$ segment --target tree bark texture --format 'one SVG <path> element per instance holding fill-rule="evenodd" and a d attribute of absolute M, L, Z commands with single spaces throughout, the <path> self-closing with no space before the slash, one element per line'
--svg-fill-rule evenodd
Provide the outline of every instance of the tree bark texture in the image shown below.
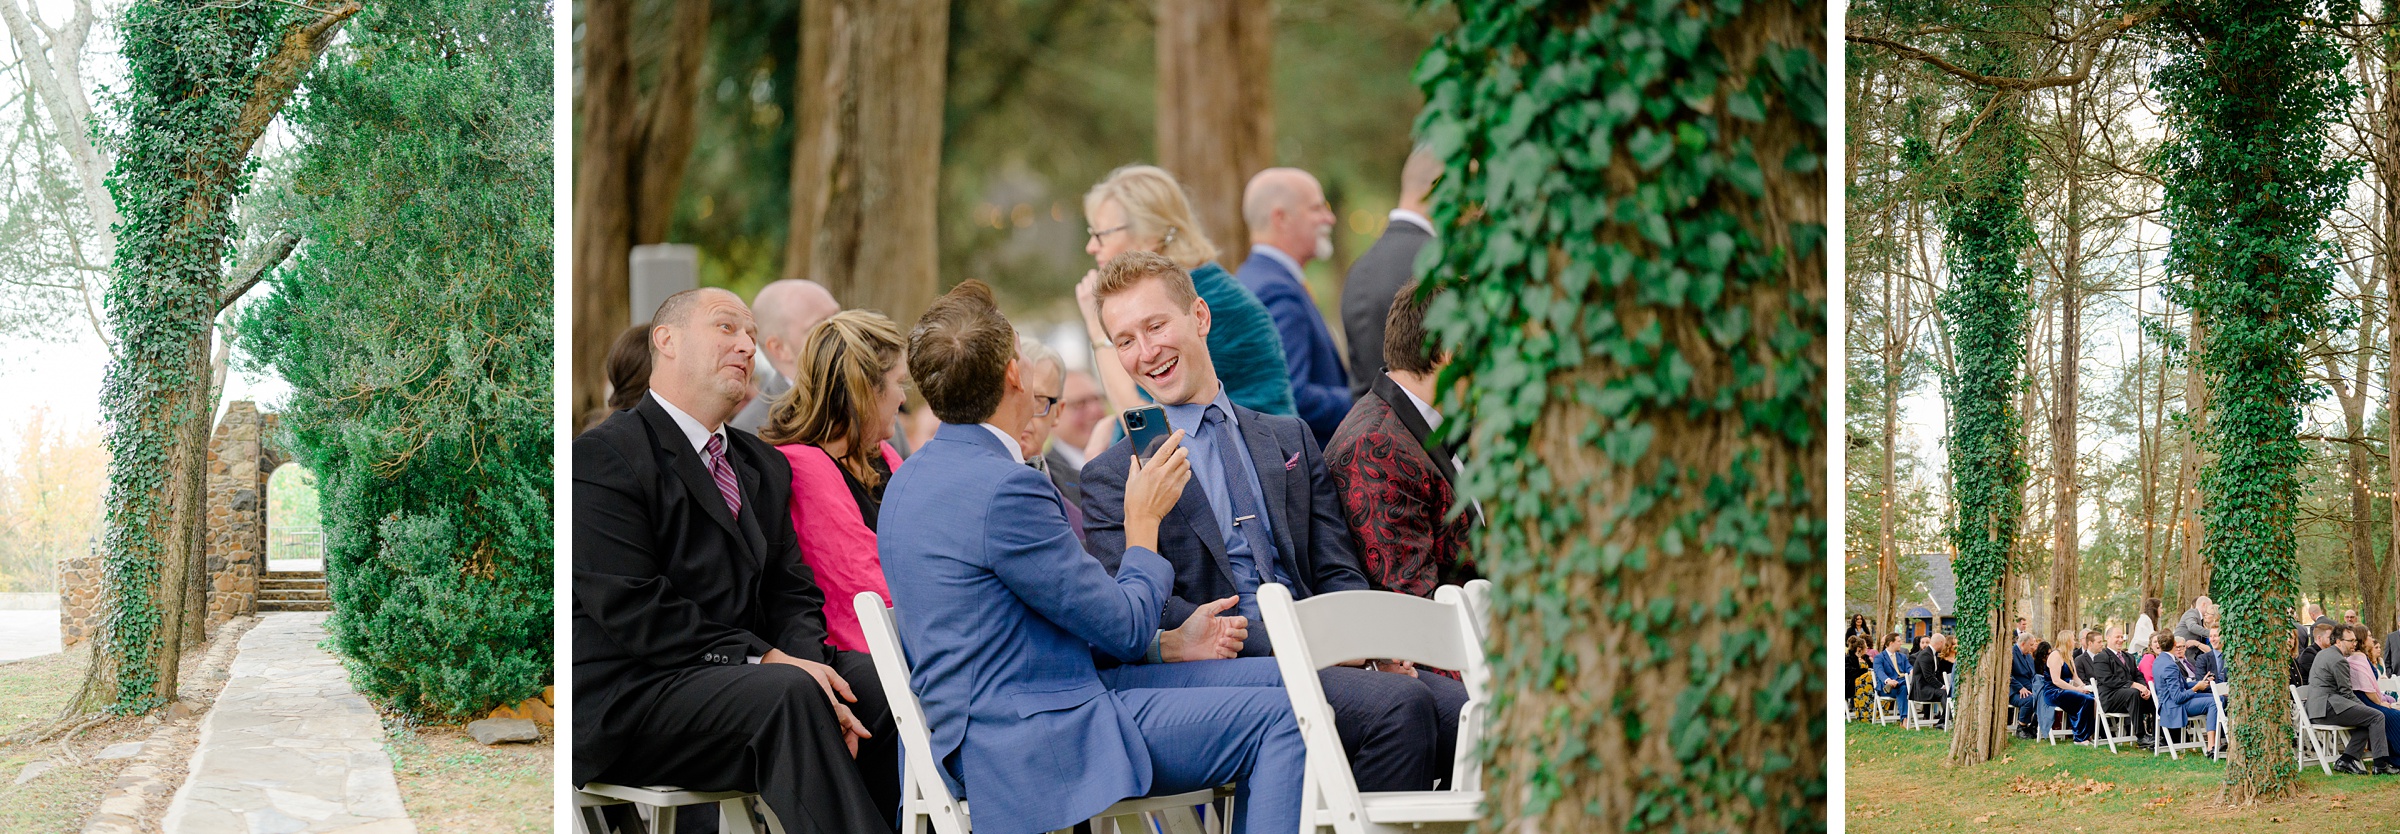
<path fill-rule="evenodd" d="M 908 327 L 932 300 L 939 285 L 937 218 L 949 5 L 947 0 L 812 0 L 803 10 L 797 109 L 800 116 L 793 152 L 791 215 L 783 277 L 812 279 L 826 286 L 845 309 L 873 309 Z"/>
<path fill-rule="evenodd" d="M 2207 593 L 2212 575 L 2202 545 L 2204 536 L 2201 520 L 2204 497 L 2198 489 L 2200 468 L 2203 463 L 2203 449 L 2200 442 L 2208 423 L 2208 397 L 2197 358 L 2206 338 L 2197 315 L 2191 317 L 2188 334 L 2186 372 L 2183 390 L 2184 405 L 2183 454 L 2178 476 L 2180 491 L 2177 498 L 2183 510 L 2179 519 L 2181 546 L 2174 605 L 2187 606 L 2198 597 Z"/>
<path fill-rule="evenodd" d="M 1216 0 L 1212 2 L 1161 1 L 1156 5 L 1158 78 L 1157 117 L 1159 164 L 1176 176 L 1190 200 L 1196 216 L 1230 268 L 1246 258 L 1249 238 L 1240 203 L 1249 177 L 1274 164 L 1274 126 L 1271 88 L 1273 7 L 1268 0 Z"/>
<path fill-rule="evenodd" d="M 2077 437 L 2079 362 L 2081 357 L 2082 259 L 2084 220 L 2082 216 L 2083 182 L 2080 173 L 2085 125 L 2085 86 L 2068 88 L 2070 101 L 2063 152 L 2067 212 L 2062 220 L 2063 248 L 2059 264 L 2058 308 L 2052 402 L 2049 417 L 2052 496 L 2050 622 L 2062 623 L 2080 622 L 2080 541 L 2077 527 L 2078 477 Z"/>
<path fill-rule="evenodd" d="M 577 114 L 573 258 L 572 414 L 582 415 L 604 405 L 606 351 L 618 332 L 654 312 L 629 310 L 630 247 L 664 241 L 694 138 L 692 126 L 701 59 L 706 50 L 709 0 L 678 0 L 669 27 L 670 44 L 650 90 L 640 88 L 631 48 L 634 0 L 590 0 L 585 8 L 581 61 L 584 79 Z"/>

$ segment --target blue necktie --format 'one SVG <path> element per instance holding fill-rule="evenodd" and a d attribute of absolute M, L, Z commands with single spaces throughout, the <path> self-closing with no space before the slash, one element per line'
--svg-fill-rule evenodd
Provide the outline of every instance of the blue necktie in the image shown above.
<path fill-rule="evenodd" d="M 1240 457 L 1244 449 L 1238 434 L 1230 430 L 1223 412 L 1212 403 L 1203 414 L 1203 430 L 1211 434 L 1210 442 L 1216 454 L 1233 524 L 1226 532 L 1226 552 L 1234 574 L 1240 612 L 1254 623 L 1260 622 L 1255 599 L 1260 583 L 1272 580 L 1272 542 L 1253 548 L 1245 532 L 1257 521 L 1259 511 L 1257 497 L 1252 491 Z M 1262 551 L 1268 556 L 1267 569 L 1261 570 L 1256 558 Z"/>

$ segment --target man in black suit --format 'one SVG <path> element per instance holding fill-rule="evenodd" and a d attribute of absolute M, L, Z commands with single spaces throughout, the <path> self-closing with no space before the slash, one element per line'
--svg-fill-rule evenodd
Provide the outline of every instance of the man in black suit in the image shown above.
<path fill-rule="evenodd" d="M 1345 279 L 1340 300 L 1342 321 L 1349 354 L 1349 380 L 1353 401 L 1362 396 L 1383 375 L 1384 339 L 1387 314 L 1398 291 L 1415 280 L 1415 259 L 1435 233 L 1426 213 L 1431 187 L 1441 172 L 1441 161 L 1422 145 L 1413 151 L 1404 164 L 1398 207 L 1391 212 L 1383 235 L 1351 265 Z"/>
<path fill-rule="evenodd" d="M 2122 627 L 2112 626 L 2106 632 L 2108 648 L 2092 653 L 2090 665 L 2097 687 L 2102 712 L 2123 713 L 2129 716 L 2137 744 L 2144 748 L 2152 747 L 2152 703 L 2149 697 L 2150 689 L 2133 656 L 2126 651 L 2126 636 Z"/>
<path fill-rule="evenodd" d="M 2382 643 L 2382 665 L 2387 670 L 2386 674 L 2400 674 L 2400 630 L 2395 630 L 2386 636 Z"/>
<path fill-rule="evenodd" d="M 750 434 L 725 426 L 749 392 L 754 347 L 752 318 L 736 295 L 704 288 L 671 296 L 653 317 L 651 394 L 635 407 L 615 414 L 575 440 L 573 591 L 575 781 L 758 792 L 789 831 L 853 831 L 892 829 L 899 796 L 897 734 L 868 656 L 828 647 L 823 595 L 802 559 L 789 515 L 791 473 L 785 457 Z"/>
<path fill-rule="evenodd" d="M 1256 590 L 1268 582 L 1283 583 L 1297 599 L 1335 591 L 1370 589 L 1353 549 L 1349 529 L 1311 428 L 1298 418 L 1265 414 L 1230 404 L 1207 350 L 1210 313 L 1180 266 L 1156 254 L 1130 251 L 1104 266 L 1095 293 L 1102 322 L 1125 370 L 1164 408 L 1169 425 L 1182 431 L 1194 473 L 1178 503 L 1160 525 L 1158 552 L 1175 568 L 1174 586 L 1162 613 L 1162 627 L 1175 628 L 1207 601 L 1238 596 L 1236 613 L 1257 620 Z M 1451 773 L 1458 710 L 1465 700 L 1464 687 L 1455 680 L 1399 664 L 1380 664 L 1381 668 L 1328 667 L 1320 676 L 1361 791 L 1425 790 Z M 1122 439 L 1086 464 L 1082 475 L 1087 550 L 1114 571 L 1124 551 L 1123 496 L 1132 446 Z M 1264 629 L 1252 629 L 1240 654 L 1262 657 L 1273 653 Z"/>
<path fill-rule="evenodd" d="M 1912 674 L 1909 697 L 1911 702 L 1929 702 L 1935 705 L 1937 726 L 1946 726 L 1946 703 L 1949 693 L 1941 667 L 1940 650 L 1949 637 L 1945 634 L 1935 633 L 1928 638 L 1911 659 Z"/>
<path fill-rule="evenodd" d="M 2328 622 L 2320 622 L 2303 628 L 2302 633 L 2311 636 L 2310 642 L 2304 644 L 2296 656 L 2291 669 L 2290 686 L 2308 686 L 2308 677 L 2317 657 L 2323 650 L 2332 646 L 2336 626 Z"/>

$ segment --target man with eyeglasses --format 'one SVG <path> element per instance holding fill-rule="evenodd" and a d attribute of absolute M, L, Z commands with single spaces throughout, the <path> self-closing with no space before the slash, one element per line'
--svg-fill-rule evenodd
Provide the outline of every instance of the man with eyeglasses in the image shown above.
<path fill-rule="evenodd" d="M 1080 508 L 1080 471 L 1074 472 L 1072 481 L 1062 479 L 1062 473 L 1051 468 L 1044 448 L 1050 444 L 1053 429 L 1062 411 L 1064 366 L 1062 358 L 1056 351 L 1037 339 L 1019 333 L 1018 338 L 1018 357 L 1024 367 L 1020 380 L 1033 400 L 1033 413 L 1017 436 L 1026 464 L 1048 476 L 1066 504 L 1067 518 L 1080 539 L 1083 533 L 1083 520 Z"/>
<path fill-rule="evenodd" d="M 1094 434 L 1108 414 L 1107 404 L 1094 377 L 1085 371 L 1069 371 L 1061 384 L 1062 396 L 1053 426 L 1053 441 L 1044 456 L 1044 463 L 1070 504 L 1080 505 L 1081 500 L 1081 471 L 1090 453 Z"/>

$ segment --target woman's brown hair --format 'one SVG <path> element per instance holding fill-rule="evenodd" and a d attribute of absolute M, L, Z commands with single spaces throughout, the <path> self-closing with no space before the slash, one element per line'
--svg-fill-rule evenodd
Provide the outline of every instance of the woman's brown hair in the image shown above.
<path fill-rule="evenodd" d="M 859 482 L 873 488 L 883 477 L 871 463 L 880 455 L 882 437 L 866 437 L 870 410 L 876 406 L 885 375 L 902 362 L 903 342 L 895 323 L 877 312 L 857 310 L 840 312 L 811 328 L 803 339 L 796 361 L 798 380 L 772 404 L 759 436 L 774 445 L 804 444 L 820 446 L 837 439 L 846 441 L 846 450 L 835 462 Z"/>

